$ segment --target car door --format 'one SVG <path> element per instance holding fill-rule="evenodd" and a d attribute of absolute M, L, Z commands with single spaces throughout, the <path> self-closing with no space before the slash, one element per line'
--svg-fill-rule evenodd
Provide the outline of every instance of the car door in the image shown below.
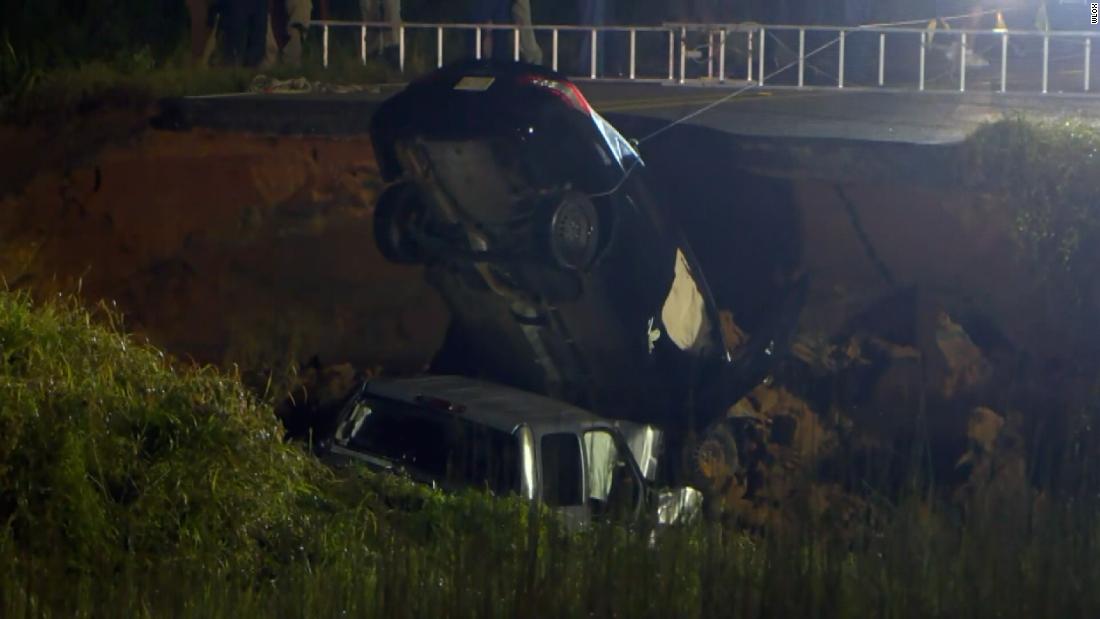
<path fill-rule="evenodd" d="M 591 518 L 625 522 L 633 520 L 640 515 L 644 494 L 644 481 L 629 449 L 618 434 L 605 428 L 587 430 L 582 436 L 582 444 L 585 463 L 585 501 Z"/>
<path fill-rule="evenodd" d="M 543 434 L 539 440 L 540 495 L 543 502 L 560 513 L 566 525 L 571 528 L 581 528 L 590 521 L 589 506 L 585 502 L 584 469 L 580 439 L 575 432 L 553 432 Z"/>

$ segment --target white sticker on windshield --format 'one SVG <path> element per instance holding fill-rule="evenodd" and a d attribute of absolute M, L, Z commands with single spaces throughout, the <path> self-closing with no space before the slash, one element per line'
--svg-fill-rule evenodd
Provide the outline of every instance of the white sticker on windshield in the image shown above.
<path fill-rule="evenodd" d="M 482 92 L 487 90 L 493 83 L 495 78 L 491 77 L 477 76 L 465 76 L 454 87 L 455 90 L 466 91 L 473 91 Z"/>

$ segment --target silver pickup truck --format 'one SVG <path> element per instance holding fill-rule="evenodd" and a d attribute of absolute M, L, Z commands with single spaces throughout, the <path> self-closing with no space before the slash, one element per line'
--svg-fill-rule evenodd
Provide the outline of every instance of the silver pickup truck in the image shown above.
<path fill-rule="evenodd" d="M 317 447 L 330 464 L 355 459 L 378 469 L 404 472 L 414 479 L 450 490 L 477 486 L 498 495 L 516 494 L 545 503 L 560 513 L 568 525 L 579 527 L 599 518 L 633 521 L 647 519 L 660 525 L 684 520 L 698 513 L 702 498 L 692 487 L 658 492 L 651 486 L 656 474 L 661 435 L 654 427 L 607 420 L 580 408 L 527 392 L 462 377 L 432 376 L 406 379 L 364 381 L 345 402 Z"/>

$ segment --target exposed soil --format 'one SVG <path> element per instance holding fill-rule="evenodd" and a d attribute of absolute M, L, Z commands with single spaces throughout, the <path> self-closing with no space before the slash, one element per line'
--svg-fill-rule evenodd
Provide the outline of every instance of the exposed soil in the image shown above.
<path fill-rule="evenodd" d="M 0 269 L 9 286 L 33 289 L 38 294 L 77 290 L 89 301 L 111 299 L 124 314 L 128 326 L 174 354 L 204 362 L 278 371 L 291 362 L 318 357 L 324 364 L 351 363 L 360 368 L 382 365 L 397 371 L 414 371 L 425 366 L 441 340 L 448 319 L 443 304 L 422 282 L 418 269 L 390 266 L 375 250 L 371 225 L 372 203 L 381 183 L 367 136 L 342 139 L 291 138 L 197 131 L 182 133 L 151 130 L 140 113 L 88 117 L 62 132 L 40 127 L 2 129 L 4 175 L 0 206 Z"/>
<path fill-rule="evenodd" d="M 812 286 L 790 360 L 777 374 L 777 381 L 731 409 L 731 415 L 759 428 L 760 445 L 733 445 L 732 438 L 715 437 L 701 449 L 700 469 L 730 506 L 763 523 L 776 503 L 792 495 L 793 472 L 835 470 L 834 451 L 896 451 L 920 427 L 932 438 L 937 474 L 965 485 L 968 470 L 988 471 L 994 446 L 1047 426 L 1049 410 L 1067 410 L 1089 397 L 1095 378 L 1080 361 L 1097 349 L 1100 333 L 1061 311 L 1064 305 L 1027 267 L 1012 239 L 1012 220 L 996 204 L 956 183 L 933 183 L 915 174 L 911 182 L 854 174 L 838 180 L 816 170 L 770 174 L 719 150 L 686 161 L 670 148 L 666 157 L 648 152 L 650 183 L 686 230 L 718 300 L 740 327 L 752 333 L 775 307 L 778 282 L 792 273 L 806 273 Z M 368 137 L 277 137 L 209 130 L 154 131 L 140 112 L 100 112 L 65 127 L 0 127 L 0 271 L 8 285 L 43 295 L 76 290 L 88 301 L 111 300 L 124 313 L 127 326 L 177 356 L 225 366 L 236 364 L 261 385 L 266 375 L 301 366 L 307 382 L 347 384 L 355 373 L 379 368 L 398 373 L 422 371 L 442 343 L 448 319 L 444 305 L 416 269 L 385 263 L 373 244 L 372 210 L 381 182 Z M 810 499 L 838 504 L 848 474 L 835 474 Z M 692 153 L 709 148 L 693 136 Z"/>

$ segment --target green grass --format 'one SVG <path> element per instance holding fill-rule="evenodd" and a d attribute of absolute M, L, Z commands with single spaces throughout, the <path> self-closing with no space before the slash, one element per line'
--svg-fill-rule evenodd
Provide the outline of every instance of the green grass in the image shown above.
<path fill-rule="evenodd" d="M 1100 192 L 1100 129 L 1079 120 L 1045 121 L 1016 117 L 983 126 L 966 142 L 961 169 L 966 170 L 965 185 L 994 197 L 998 203 L 1012 208 L 1017 240 L 1029 259 L 1029 266 L 1043 279 L 1050 279 L 1068 289 L 1078 301 L 1087 295 L 1100 273 L 1096 262 L 1100 255 L 1100 221 L 1096 199 Z"/>
<path fill-rule="evenodd" d="M 791 504 L 786 525 L 755 532 L 710 522 L 664 531 L 651 544 L 649 531 L 602 524 L 580 533 L 566 531 L 554 518 L 515 499 L 496 499 L 477 492 L 447 496 L 396 477 L 352 469 L 334 473 L 318 465 L 297 446 L 283 443 L 272 410 L 244 391 L 237 379 L 209 368 L 182 366 L 119 332 L 107 311 L 90 314 L 65 298 L 35 305 L 23 294 L 0 291 L 0 616 L 69 616 L 552 617 L 979 617 L 1096 616 L 1100 609 L 1100 513 L 1092 492 L 1071 496 L 1041 493 L 1027 486 L 989 487 L 960 507 L 907 492 L 895 500 L 866 498 L 841 527 L 832 512 Z"/>
<path fill-rule="evenodd" d="M 141 109 L 161 98 L 183 96 L 246 92 L 253 78 L 261 74 L 280 79 L 304 77 L 313 82 L 338 85 L 360 85 L 395 81 L 401 78 L 395 70 L 371 59 L 364 65 L 346 45 L 333 51 L 328 67 L 323 67 L 316 49 L 306 56 L 301 67 L 277 66 L 262 70 L 223 66 L 194 66 L 181 51 L 166 59 L 156 60 L 144 52 L 109 60 L 84 61 L 47 68 L 34 67 L 11 55 L 6 64 L 0 52 L 0 122 L 33 122 L 105 107 L 127 107 Z"/>

